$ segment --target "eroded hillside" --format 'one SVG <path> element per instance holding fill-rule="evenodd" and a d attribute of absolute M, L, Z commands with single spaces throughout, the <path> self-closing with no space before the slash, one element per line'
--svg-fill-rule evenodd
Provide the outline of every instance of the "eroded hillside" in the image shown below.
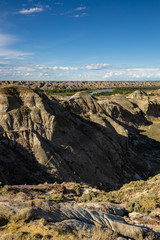
<path fill-rule="evenodd" d="M 53 97 L 49 97 L 41 91 L 22 86 L 9 85 L 0 87 L 0 179 L 1 183 L 0 194 L 0 239 L 4 240 L 17 239 L 101 239 L 116 240 L 127 239 L 139 240 L 144 239 L 149 240 L 160 239 L 159 216 L 160 201 L 159 194 L 159 175 L 152 178 L 150 177 L 160 172 L 159 156 L 160 150 L 160 144 L 156 134 L 159 127 L 160 107 L 159 95 L 150 96 L 142 91 L 137 91 L 132 94 L 125 96 L 118 95 L 104 98 L 96 98 L 85 92 L 80 92 L 60 102 Z M 151 180 L 145 181 L 149 176 Z M 109 192 L 115 189 L 119 190 Z"/>
<path fill-rule="evenodd" d="M 117 187 L 133 179 L 148 177 L 148 172 L 147 166 L 143 160 L 138 160 L 138 157 L 131 151 L 127 144 L 128 140 L 127 130 L 107 113 L 96 100 L 86 93 L 81 93 L 73 96 L 68 102 L 61 104 L 54 99 L 50 100 L 44 93 L 21 86 L 4 86 L 0 88 L 0 116 L 0 143 L 1 141 L 0 149 L 1 153 L 0 160 L 1 181 L 3 184 L 36 183 L 60 181 L 60 182 L 67 181 L 85 182 L 94 185 L 102 183 L 109 189 Z M 137 166 L 133 163 L 133 159 L 137 162 Z"/>

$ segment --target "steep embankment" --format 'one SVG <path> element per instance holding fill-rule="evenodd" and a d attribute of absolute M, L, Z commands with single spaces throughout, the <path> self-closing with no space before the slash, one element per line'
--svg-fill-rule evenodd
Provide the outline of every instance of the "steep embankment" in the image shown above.
<path fill-rule="evenodd" d="M 46 181 L 52 182 L 56 181 L 68 181 L 85 182 L 95 185 L 102 183 L 109 189 L 120 185 L 132 179 L 146 177 L 147 171 L 144 161 L 140 160 L 136 167 L 130 160 L 130 158 L 138 159 L 135 154 L 131 153 L 127 145 L 127 137 L 126 130 L 105 113 L 99 104 L 88 94 L 75 95 L 64 107 L 54 100 L 50 100 L 44 94 L 22 86 L 16 86 L 4 86 L 0 88 L 0 161 L 0 182 L 7 184 L 11 184 L 38 183 Z"/>

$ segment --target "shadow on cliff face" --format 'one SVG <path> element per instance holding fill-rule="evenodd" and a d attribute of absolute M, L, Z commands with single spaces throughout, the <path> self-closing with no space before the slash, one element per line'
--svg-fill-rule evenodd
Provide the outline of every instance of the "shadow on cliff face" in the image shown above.
<path fill-rule="evenodd" d="M 0 139 L 0 181 L 4 184 L 35 184 L 47 182 L 52 182 L 56 181 L 60 182 L 67 181 L 84 182 L 95 186 L 101 184 L 105 185 L 107 190 L 119 187 L 121 185 L 134 179 L 135 171 L 134 167 L 130 163 L 128 155 L 129 153 L 127 147 L 124 143 L 128 143 L 126 138 L 98 124 L 91 122 L 71 113 L 60 105 L 60 110 L 57 106 L 58 111 L 54 109 L 54 111 L 56 124 L 51 141 L 49 140 L 35 131 L 33 131 L 36 136 L 39 140 L 41 144 L 41 148 L 46 154 L 47 159 L 44 163 L 40 163 L 39 159 L 35 155 L 30 145 L 25 147 L 20 143 L 16 144 L 16 136 L 12 137 L 17 133 L 13 133 L 11 138 L 4 137 Z M 144 172 L 137 170 L 137 173 L 142 177 L 146 176 Z M 49 112 L 53 112 L 51 108 Z"/>
<path fill-rule="evenodd" d="M 129 139 L 128 137 L 129 146 L 132 150 L 138 154 L 138 156 L 146 162 L 148 166 L 150 176 L 154 176 L 156 174 L 160 173 L 160 142 L 153 139 L 153 138 L 140 134 L 145 131 L 144 130 L 140 130 L 134 131 L 133 130 L 129 132 Z"/>
<path fill-rule="evenodd" d="M 106 128 L 100 124 L 84 118 L 72 112 L 54 100 L 52 101 L 47 98 L 43 93 L 39 92 L 38 94 L 42 101 L 45 109 L 45 114 L 52 115 L 54 116 L 54 129 L 51 130 L 50 138 L 47 138 L 45 134 L 41 135 L 38 131 L 31 129 L 30 131 L 36 136 L 40 148 L 35 151 L 33 146 L 26 147 L 20 143 L 15 148 L 15 141 L 10 137 L 6 142 L 1 140 L 0 151 L 0 162 L 1 182 L 7 184 L 34 184 L 58 181 L 58 182 L 69 181 L 82 182 L 96 186 L 100 184 L 104 185 L 107 191 L 109 190 L 120 187 L 121 185 L 130 181 L 149 177 L 149 172 L 148 167 L 144 160 L 140 158 L 132 151 L 128 147 L 128 138 L 117 133 L 110 123 L 106 120 Z M 30 113 L 27 115 L 28 121 L 31 121 Z M 44 160 L 41 153 L 41 151 L 44 155 Z M 45 128 L 45 126 L 41 126 L 41 128 Z"/>
<path fill-rule="evenodd" d="M 43 183 L 46 181 L 50 182 L 54 182 L 54 178 L 51 174 L 47 172 L 47 168 L 43 165 L 39 164 L 34 155 L 30 150 L 25 148 L 21 145 L 19 143 L 19 147 L 15 147 L 15 142 L 12 140 L 7 138 L 7 139 L 3 138 L 3 139 L 4 140 L 0 139 L 0 182 L 3 184 L 8 184 L 12 185 L 17 184 L 36 184 Z"/>
<path fill-rule="evenodd" d="M 131 126 L 117 119 L 112 116 L 112 119 L 117 123 L 126 129 L 127 129 L 128 133 L 128 137 L 127 141 L 128 145 L 128 148 L 132 150 L 131 158 L 130 159 L 135 168 L 141 170 L 142 172 L 144 169 L 148 176 L 153 176 L 159 173 L 160 173 L 160 142 L 150 137 L 140 134 L 146 130 L 141 130 L 132 125 Z M 143 126 L 151 126 L 153 123 L 145 117 L 144 119 Z M 137 121 L 138 125 L 141 122 L 136 119 L 134 121 L 135 124 Z M 136 156 L 136 162 L 135 159 L 135 154 Z M 145 163 L 143 167 L 143 165 L 144 161 Z"/>
<path fill-rule="evenodd" d="M 137 159 L 139 159 L 139 161 L 135 161 L 135 160 L 131 158 L 131 160 L 133 164 L 136 168 L 139 168 L 138 163 L 142 161 L 142 167 L 141 171 L 143 168 L 143 161 L 146 163 L 148 171 L 148 176 L 154 176 L 154 175 L 159 173 L 160 171 L 160 141 L 153 139 L 154 138 L 140 134 L 146 130 L 141 130 L 132 125 L 131 126 L 117 119 L 112 116 L 112 119 L 127 130 L 128 132 L 128 147 L 137 155 Z M 145 117 L 144 119 L 143 126 L 150 126 L 154 123 Z M 157 116 L 157 113 L 152 112 L 152 116 Z M 135 119 L 134 121 L 138 123 L 139 124 L 140 122 Z"/>
<path fill-rule="evenodd" d="M 149 174 L 147 164 L 128 148 L 127 138 L 121 135 L 117 134 L 113 127 L 108 123 L 108 128 L 85 119 L 77 115 L 60 105 L 54 113 L 55 115 L 56 126 L 53 133 L 52 142 L 46 139 L 42 139 L 41 135 L 37 134 L 38 139 L 40 139 L 42 148 L 46 151 L 50 153 L 48 166 L 50 169 L 54 167 L 58 170 L 57 178 L 60 182 L 67 181 L 85 182 L 94 186 L 101 184 L 108 190 L 119 187 L 124 183 L 142 178 L 147 178 Z M 52 112 L 50 108 L 50 113 Z"/>

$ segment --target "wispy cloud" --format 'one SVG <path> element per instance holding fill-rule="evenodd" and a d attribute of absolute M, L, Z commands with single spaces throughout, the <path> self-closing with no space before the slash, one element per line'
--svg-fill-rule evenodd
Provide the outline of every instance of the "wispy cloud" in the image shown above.
<path fill-rule="evenodd" d="M 4 49 L 0 48 L 0 58 L 7 60 L 14 60 L 12 59 L 17 60 L 22 60 L 26 59 L 26 57 L 33 55 L 33 53 L 29 53 L 21 51 L 12 50 L 5 48 L 7 49 Z"/>
<path fill-rule="evenodd" d="M 84 68 L 84 69 L 89 70 L 100 70 L 104 69 L 109 68 L 110 65 L 108 64 L 88 64 L 90 65 L 86 65 Z"/>
<path fill-rule="evenodd" d="M 86 6 L 82 7 L 79 7 L 74 9 L 74 11 L 81 11 L 86 9 Z"/>
<path fill-rule="evenodd" d="M 2 47 L 13 44 L 15 42 L 18 40 L 15 36 L 7 34 L 4 34 L 0 33 L 0 47 Z"/>
<path fill-rule="evenodd" d="M 12 59 L 20 60 L 24 59 L 29 56 L 33 55 L 33 53 L 25 52 L 11 49 L 11 47 L 10 46 L 17 42 L 18 40 L 19 42 L 19 39 L 12 35 L 0 33 L 0 58 L 4 60 L 14 60 Z"/>
<path fill-rule="evenodd" d="M 88 9 L 87 8 L 86 6 L 82 6 L 80 7 L 76 7 L 78 8 L 71 9 L 65 12 L 61 12 L 60 15 L 62 16 L 66 15 L 70 15 L 71 17 L 78 18 L 88 15 L 87 14 L 86 10 L 85 12 L 83 11 Z"/>
<path fill-rule="evenodd" d="M 30 14 L 42 12 L 44 11 L 44 8 L 40 7 L 34 7 L 36 8 L 24 9 L 24 8 L 18 12 L 21 14 Z"/>
<path fill-rule="evenodd" d="M 55 79 L 62 80 L 84 80 L 97 78 L 95 79 L 101 79 L 103 74 L 100 72 L 109 67 L 109 65 L 107 64 L 90 64 L 82 66 L 60 66 L 36 65 L 32 64 L 22 61 L 20 61 L 16 63 L 6 62 L 2 61 L 1 63 L 0 61 L 0 80 L 5 79 L 18 80 L 22 79 L 27 80 L 57 80 Z M 97 70 L 96 72 L 94 71 Z"/>
<path fill-rule="evenodd" d="M 77 14 L 72 17 L 76 18 L 79 18 L 87 15 L 87 13 L 83 13 L 81 14 Z"/>
<path fill-rule="evenodd" d="M 51 67 L 43 65 L 37 65 L 36 67 L 40 69 L 41 70 L 55 70 L 70 71 L 85 70 L 102 70 L 107 68 L 111 65 L 107 64 L 87 64 L 89 65 L 81 66 L 53 66 Z"/>
<path fill-rule="evenodd" d="M 106 63 L 88 64 L 79 66 L 68 66 L 48 65 L 46 64 L 42 65 L 32 64 L 25 61 L 11 61 L 7 59 L 8 55 L 10 60 L 13 57 L 18 59 L 28 57 L 30 53 L 19 52 L 13 51 L 14 52 L 9 51 L 4 53 L 0 51 L 0 80 L 9 80 L 7 79 L 16 80 L 74 80 L 160 80 L 160 68 L 149 68 L 127 67 L 116 66 L 110 65 Z M 5 55 L 5 58 L 1 58 L 1 55 Z"/>
<path fill-rule="evenodd" d="M 77 13 L 74 15 L 73 16 L 74 18 L 78 18 L 86 16 L 88 14 L 85 12 L 81 12 L 83 13 Z M 73 12 L 80 12 L 87 9 L 87 7 L 85 6 L 81 7 L 78 7 L 74 9 L 73 8 Z"/>

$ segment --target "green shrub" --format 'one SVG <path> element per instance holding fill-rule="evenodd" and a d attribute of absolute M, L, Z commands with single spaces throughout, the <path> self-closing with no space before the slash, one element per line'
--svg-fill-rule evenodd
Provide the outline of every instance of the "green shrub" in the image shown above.
<path fill-rule="evenodd" d="M 8 191 L 8 186 L 7 185 L 5 186 L 0 188 L 0 194 L 6 194 Z"/>
<path fill-rule="evenodd" d="M 61 194 L 56 194 L 49 196 L 48 196 L 44 199 L 51 201 L 56 202 L 54 203 L 59 203 L 63 201 L 64 198 L 63 193 L 59 193 Z"/>
<path fill-rule="evenodd" d="M 79 196 L 82 194 L 82 190 L 80 184 L 75 184 L 73 188 L 73 189 L 78 197 Z"/>

